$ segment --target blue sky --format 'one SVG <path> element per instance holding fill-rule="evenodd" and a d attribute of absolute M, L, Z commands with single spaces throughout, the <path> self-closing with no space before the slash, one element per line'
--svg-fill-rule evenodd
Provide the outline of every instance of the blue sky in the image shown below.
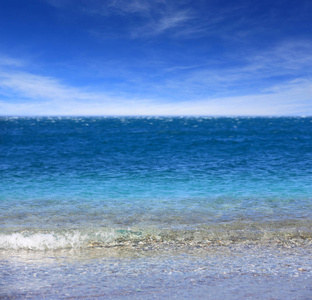
<path fill-rule="evenodd" d="M 0 115 L 7 115 L 306 115 L 312 115 L 312 1 L 294 0 L 240 0 L 236 1 L 220 0 L 195 1 L 145 0 L 0 0 Z"/>

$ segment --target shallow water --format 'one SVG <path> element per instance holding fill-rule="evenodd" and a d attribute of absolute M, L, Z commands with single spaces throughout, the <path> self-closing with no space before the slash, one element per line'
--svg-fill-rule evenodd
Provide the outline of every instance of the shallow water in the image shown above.
<path fill-rule="evenodd" d="M 0 121 L 0 251 L 1 297 L 29 298 L 120 298 L 193 298 L 236 299 L 248 298 L 307 299 L 311 293 L 312 185 L 312 118 L 98 118 L 24 118 L 2 117 Z"/>
<path fill-rule="evenodd" d="M 11 252 L 9 256 L 1 260 L 1 267 L 4 271 L 1 276 L 2 287 L 1 298 L 77 298 L 92 299 L 96 298 L 155 299 L 175 298 L 216 299 L 285 299 L 310 299 L 312 292 L 312 264 L 311 247 L 284 247 L 268 245 L 246 245 L 241 245 L 204 247 L 204 248 L 182 246 L 178 247 L 167 246 L 160 251 L 144 249 L 133 251 L 129 249 L 96 248 L 83 251 L 66 251 L 42 252 L 36 253 L 27 251 Z"/>

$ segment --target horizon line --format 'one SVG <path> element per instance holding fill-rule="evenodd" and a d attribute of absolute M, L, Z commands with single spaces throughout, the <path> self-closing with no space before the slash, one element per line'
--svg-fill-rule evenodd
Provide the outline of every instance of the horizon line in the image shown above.
<path fill-rule="evenodd" d="M 189 115 L 185 114 L 179 115 L 151 115 L 147 114 L 137 115 L 100 115 L 78 115 L 80 114 L 74 115 L 37 115 L 1 115 L 0 113 L 0 118 L 4 117 L 15 118 L 38 118 L 36 117 L 45 118 L 62 118 L 79 117 L 102 118 L 117 118 L 121 117 L 132 118 L 152 117 L 159 118 L 157 117 L 180 118 L 186 117 L 195 118 L 206 118 L 204 117 L 211 118 L 280 118 L 284 117 L 289 118 L 307 118 L 312 117 L 312 115 Z"/>

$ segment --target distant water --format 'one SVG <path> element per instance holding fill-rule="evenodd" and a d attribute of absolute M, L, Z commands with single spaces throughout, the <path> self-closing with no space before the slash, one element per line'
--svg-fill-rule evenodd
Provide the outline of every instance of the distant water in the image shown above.
<path fill-rule="evenodd" d="M 0 249 L 6 257 L 20 256 L 23 252 L 59 250 L 66 251 L 95 249 L 108 249 L 112 247 L 132 247 L 134 252 L 148 245 L 152 250 L 163 245 L 172 245 L 172 249 L 184 245 L 235 245 L 251 243 L 296 241 L 297 245 L 305 246 L 311 242 L 312 231 L 312 117 L 272 118 L 146 117 L 48 117 L 36 118 L 2 117 L 0 123 Z"/>

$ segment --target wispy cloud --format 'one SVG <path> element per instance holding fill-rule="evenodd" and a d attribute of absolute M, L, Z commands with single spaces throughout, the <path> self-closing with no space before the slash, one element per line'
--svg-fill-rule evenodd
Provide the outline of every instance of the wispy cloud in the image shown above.
<path fill-rule="evenodd" d="M 213 96 L 223 97 L 229 95 L 241 95 L 253 93 L 267 93 L 271 91 L 271 87 L 276 85 L 303 79 L 312 80 L 312 43 L 304 40 L 289 40 L 278 44 L 271 48 L 262 51 L 254 52 L 256 51 L 246 52 L 242 57 L 235 56 L 223 57 L 224 61 L 219 62 L 215 61 L 206 62 L 188 69 L 183 67 L 183 72 L 179 72 L 172 76 L 167 76 L 165 81 L 162 85 L 162 89 L 165 89 L 178 91 L 182 94 L 198 98 L 206 94 Z M 167 68 L 168 73 L 176 71 L 180 67 L 176 66 L 175 68 Z"/>
<path fill-rule="evenodd" d="M 196 13 L 190 8 L 186 8 L 182 5 L 185 1 L 178 2 L 170 0 L 135 0 L 131 1 L 125 0 L 95 1 L 85 2 L 79 1 L 76 6 L 76 10 L 85 15 L 98 18 L 119 17 L 123 18 L 125 34 L 132 39 L 145 37 L 154 37 L 162 34 L 169 33 L 174 36 L 191 35 L 191 33 L 199 31 L 198 24 L 188 22 L 197 19 Z M 108 37 L 112 33 L 103 32 L 103 26 L 88 28 L 88 32 L 97 37 Z M 71 0 L 67 0 L 67 3 L 63 4 L 61 0 L 44 0 L 55 7 L 62 9 L 66 7 Z M 129 18 L 135 17 L 137 22 L 129 22 Z M 114 34 L 121 34 L 120 32 Z"/>
<path fill-rule="evenodd" d="M 181 34 L 186 28 L 190 34 L 192 31 L 189 21 L 196 19 L 195 13 L 188 9 L 182 9 L 175 3 L 171 1 L 151 1 L 137 0 L 132 2 L 126 1 L 114 1 L 108 6 L 114 8 L 113 13 L 133 14 L 137 14 L 142 18 L 142 22 L 139 25 L 131 26 L 130 35 L 132 38 L 145 37 L 151 37 L 163 34 L 169 32 L 176 35 Z"/>
<path fill-rule="evenodd" d="M 254 37 L 258 35 L 269 37 L 272 32 L 280 31 L 279 26 L 284 28 L 295 22 L 299 22 L 299 16 L 307 18 L 308 4 L 305 9 L 304 5 L 298 5 L 293 14 L 288 13 L 286 14 L 284 9 L 285 5 L 281 2 L 270 5 L 260 2 L 236 1 L 234 5 L 232 2 L 209 1 L 173 0 L 108 0 L 104 1 L 98 0 L 42 0 L 59 9 L 66 9 L 72 13 L 75 13 L 92 18 L 92 22 L 85 22 L 91 27 L 84 29 L 97 37 L 111 37 L 113 33 L 110 26 L 103 25 L 98 19 L 105 19 L 111 17 L 120 17 L 114 31 L 115 37 L 143 38 L 154 37 L 164 34 L 170 34 L 170 37 L 182 38 L 207 37 L 215 37 L 218 39 L 231 40 L 235 39 L 238 42 L 242 42 L 250 37 Z M 70 23 L 70 18 L 65 20 Z M 95 18 L 97 21 L 93 22 Z"/>
<path fill-rule="evenodd" d="M 272 87 L 270 93 L 263 95 L 252 94 L 239 97 L 202 98 L 196 101 L 192 99 L 180 102 L 164 101 L 142 98 L 141 99 L 113 97 L 101 92 L 96 93 L 78 88 L 71 87 L 61 83 L 57 79 L 26 73 L 14 73 L 6 74 L 2 72 L 0 78 L 0 83 L 2 87 L 2 93 L 6 92 L 15 95 L 15 99 L 19 99 L 19 101 L 9 102 L 11 101 L 0 100 L 0 109 L 1 115 L 295 115 L 312 114 L 311 96 L 312 92 L 312 82 L 305 80 L 288 82 L 283 85 Z"/>
<path fill-rule="evenodd" d="M 304 70 L 306 74 L 312 72 L 308 70 L 312 68 L 312 41 L 293 39 L 293 40 L 289 40 L 279 43 L 273 47 L 260 52 L 253 56 L 248 58 L 248 62 L 250 66 L 250 69 L 264 71 L 268 71 L 271 73 L 275 69 L 274 73 L 291 73 Z"/>
<path fill-rule="evenodd" d="M 188 22 L 193 19 L 192 14 L 187 11 L 176 11 L 170 13 L 164 14 L 156 18 L 151 19 L 143 26 L 136 28 L 132 31 L 131 36 L 135 38 L 145 36 L 145 37 L 149 36 L 150 37 L 163 34 L 169 32 L 176 36 L 181 35 L 186 33 L 184 29 Z M 194 31 L 188 28 L 188 34 L 190 34 Z"/>
<path fill-rule="evenodd" d="M 0 53 L 0 67 L 21 67 L 25 65 L 26 63 L 23 61 L 19 59 L 16 59 L 5 55 L 1 55 Z"/>
<path fill-rule="evenodd" d="M 149 14 L 149 13 L 155 4 L 160 3 L 165 1 L 157 1 L 137 0 L 130 1 L 122 0 L 112 0 L 107 2 L 107 7 L 114 10 L 114 12 L 120 13 L 121 12 L 128 14 L 131 13 L 138 13 Z"/>
<path fill-rule="evenodd" d="M 90 100 L 98 100 L 100 99 L 105 100 L 104 95 L 94 94 L 85 92 L 80 89 L 68 86 L 65 85 L 59 82 L 59 80 L 49 77 L 31 74 L 26 72 L 0 72 L 0 84 L 2 93 L 13 93 L 20 96 L 20 99 L 30 99 L 35 102 L 36 101 L 48 100 L 59 101 L 75 100 L 79 101 Z"/>
<path fill-rule="evenodd" d="M 120 15 L 126 18 L 130 15 L 135 15 L 140 17 L 142 20 L 135 25 L 132 24 L 128 27 L 131 38 L 148 37 L 153 37 L 167 33 L 174 37 L 179 37 L 188 38 L 201 35 L 208 35 L 229 36 L 233 37 L 233 32 L 237 30 L 246 32 L 246 23 L 250 23 L 251 20 L 244 15 L 244 11 L 246 4 L 227 5 L 223 7 L 218 7 L 217 13 L 213 5 L 203 3 L 195 8 L 191 0 L 180 1 L 168 0 L 136 0 L 132 1 L 124 0 L 112 0 L 103 4 L 95 1 L 96 5 L 88 5 L 83 8 L 91 14 L 100 14 L 104 16 L 115 15 Z"/>
<path fill-rule="evenodd" d="M 36 74 L 28 71 L 25 62 L 4 55 L 0 57 L 0 114 L 11 115 L 159 115 L 293 115 L 312 114 L 312 43 L 305 40 L 289 40 L 278 44 L 270 49 L 250 53 L 237 61 L 240 63 L 223 66 L 204 64 L 184 66 L 163 65 L 162 71 L 157 70 L 157 63 L 148 73 L 158 72 L 157 77 L 141 75 L 140 71 L 144 66 L 128 72 L 121 80 L 122 84 L 116 89 L 106 83 L 106 89 L 97 87 L 96 92 L 94 85 L 77 87 L 66 83 L 64 78 Z M 232 57 L 231 62 L 235 61 Z"/>

